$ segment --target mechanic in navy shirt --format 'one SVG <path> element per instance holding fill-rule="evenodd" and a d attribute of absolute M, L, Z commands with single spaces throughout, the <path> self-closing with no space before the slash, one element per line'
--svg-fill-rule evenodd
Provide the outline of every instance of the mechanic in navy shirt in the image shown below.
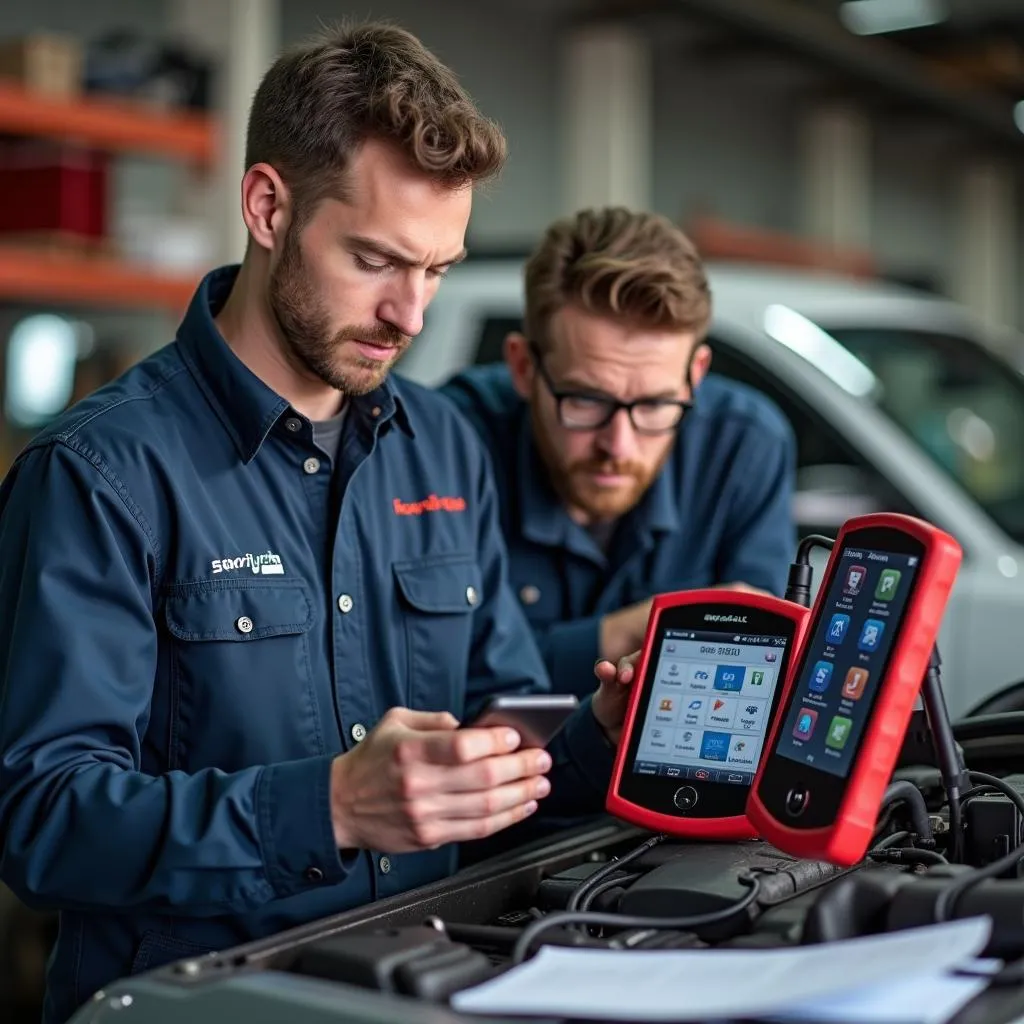
<path fill-rule="evenodd" d="M 551 226 L 525 268 L 525 332 L 506 338 L 506 363 L 472 368 L 442 388 L 474 424 L 493 458 L 512 583 L 539 640 L 555 689 L 584 693 L 587 670 L 599 657 L 615 662 L 641 646 L 653 594 L 721 584 L 782 594 L 795 540 L 791 511 L 795 456 L 793 433 L 779 410 L 759 392 L 708 373 L 712 353 L 703 341 L 711 313 L 711 296 L 702 263 L 687 236 L 661 216 L 612 208 L 584 211 Z"/>
<path fill-rule="evenodd" d="M 229 947 L 443 877 L 453 870 L 455 842 L 494 834 L 531 814 L 545 795 L 553 814 L 594 811 L 602 804 L 624 706 L 623 688 L 605 683 L 546 751 L 523 749 L 508 728 L 455 728 L 489 694 L 549 690 L 542 661 L 506 576 L 506 561 L 489 461 L 473 431 L 440 395 L 388 379 L 388 368 L 421 328 L 423 312 L 448 267 L 461 259 L 474 184 L 499 170 L 505 139 L 474 109 L 450 73 L 408 33 L 373 24 L 344 30 L 283 57 L 268 72 L 253 101 L 240 205 L 250 239 L 244 263 L 213 272 L 201 283 L 175 341 L 60 417 L 19 456 L 0 491 L 0 875 L 28 904 L 60 911 L 59 936 L 49 970 L 45 1020 L 58 1023 L 109 981 L 180 958 Z"/>

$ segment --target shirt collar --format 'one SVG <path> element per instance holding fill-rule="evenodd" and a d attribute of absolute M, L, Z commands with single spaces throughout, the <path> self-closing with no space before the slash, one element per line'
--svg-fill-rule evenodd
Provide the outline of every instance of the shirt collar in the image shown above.
<path fill-rule="evenodd" d="M 204 277 L 196 291 L 178 331 L 177 340 L 183 359 L 235 444 L 241 458 L 247 463 L 254 458 L 276 422 L 289 408 L 289 403 L 258 378 L 234 353 L 218 330 L 214 318 L 228 297 L 239 269 L 237 264 L 214 269 Z M 393 418 L 412 437 L 413 429 L 406 410 L 389 377 L 380 387 L 366 395 L 349 399 L 356 414 L 378 426 Z"/>

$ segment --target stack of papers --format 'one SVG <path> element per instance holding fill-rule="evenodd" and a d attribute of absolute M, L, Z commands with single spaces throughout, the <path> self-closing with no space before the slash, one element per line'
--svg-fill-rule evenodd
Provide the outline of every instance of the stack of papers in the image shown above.
<path fill-rule="evenodd" d="M 986 946 L 992 928 L 989 918 L 974 919 L 821 945 L 764 950 L 629 951 L 543 947 L 531 960 L 486 983 L 453 996 L 452 1007 L 462 1012 L 661 1022 L 750 1019 L 831 1024 L 942 1024 L 987 986 L 986 963 L 975 960 Z M 963 972 L 964 966 L 978 963 L 978 970 Z"/>

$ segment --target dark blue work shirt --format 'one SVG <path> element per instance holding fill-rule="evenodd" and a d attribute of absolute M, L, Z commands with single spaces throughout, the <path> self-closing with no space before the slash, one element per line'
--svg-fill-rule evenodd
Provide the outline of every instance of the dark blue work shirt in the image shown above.
<path fill-rule="evenodd" d="M 230 288 L 236 269 L 224 268 L 205 279 L 174 342 L 70 410 L 23 451 L 0 488 L 0 820 L 2 878 L 27 904 L 61 911 L 60 933 L 49 975 L 46 1020 L 57 1023 L 110 980 L 194 953 L 225 948 L 444 877 L 455 864 L 453 848 L 387 857 L 373 851 L 340 854 L 335 847 L 328 803 L 331 759 L 357 744 L 392 705 L 467 714 L 489 694 L 550 690 L 544 667 L 508 581 L 489 460 L 473 431 L 440 395 L 397 380 L 349 403 L 336 466 L 313 442 L 312 425 L 249 371 L 222 340 L 212 318 Z M 591 812 L 601 807 L 613 754 L 586 705 L 553 743 L 552 795 L 541 806 L 550 813 Z"/>
<path fill-rule="evenodd" d="M 528 406 L 515 392 L 505 364 L 492 364 L 467 370 L 441 388 L 472 422 L 489 450 L 495 472 L 502 526 L 509 552 L 510 578 L 537 637 L 556 690 L 581 693 L 581 679 L 599 655 L 599 622 L 604 615 L 659 593 L 739 581 L 781 595 L 795 550 L 795 529 L 791 518 L 796 449 L 792 431 L 779 409 L 759 392 L 712 374 L 700 384 L 668 460 L 638 505 L 621 520 L 606 551 L 567 514 L 535 446 Z"/>

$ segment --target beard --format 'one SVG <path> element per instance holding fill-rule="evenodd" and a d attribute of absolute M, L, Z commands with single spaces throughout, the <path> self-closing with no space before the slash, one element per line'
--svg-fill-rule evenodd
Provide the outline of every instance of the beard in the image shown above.
<path fill-rule="evenodd" d="M 606 521 L 620 518 L 637 505 L 665 464 L 675 443 L 673 438 L 655 465 L 649 466 L 636 462 L 597 457 L 570 461 L 564 460 L 558 453 L 538 412 L 538 404 L 536 398 L 531 404 L 531 418 L 533 433 L 541 458 L 550 471 L 549 475 L 555 491 L 569 507 L 583 511 L 591 520 Z M 598 486 L 593 479 L 595 472 L 621 475 L 631 478 L 629 482 L 615 488 Z"/>
<path fill-rule="evenodd" d="M 289 231 L 285 239 L 280 260 L 271 272 L 268 293 L 268 302 L 284 343 L 286 357 L 292 365 L 344 394 L 357 396 L 367 394 L 380 386 L 392 367 L 412 340 L 389 324 L 379 322 L 372 326 L 347 326 L 335 331 L 331 330 L 329 313 L 322 299 L 316 292 L 305 267 L 296 232 Z M 393 349 L 393 356 L 385 360 L 370 359 L 362 355 L 348 342 L 366 342 Z"/>

